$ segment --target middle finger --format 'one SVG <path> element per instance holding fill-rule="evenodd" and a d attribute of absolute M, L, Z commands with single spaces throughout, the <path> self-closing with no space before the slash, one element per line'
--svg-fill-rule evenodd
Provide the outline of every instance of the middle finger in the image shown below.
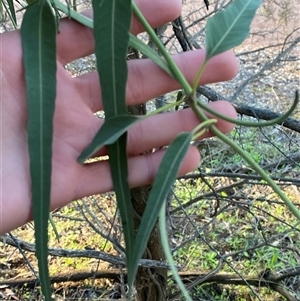
<path fill-rule="evenodd" d="M 176 89 L 180 89 L 180 84 L 149 59 L 128 60 L 128 80 L 126 90 L 126 100 L 128 105 L 134 105 L 143 103 L 148 100 Z M 238 68 L 238 64 L 236 58 L 232 52 L 228 51 L 212 58 L 209 62 L 199 82 L 200 85 L 232 79 L 236 75 Z M 101 91 L 99 83 L 99 78 L 97 72 L 92 72 L 73 79 L 74 88 L 88 104 L 92 111 L 102 110 L 101 95 Z M 184 75 L 191 85 L 199 69 L 205 58 L 205 50 L 196 50 L 175 55 L 173 58 Z"/>

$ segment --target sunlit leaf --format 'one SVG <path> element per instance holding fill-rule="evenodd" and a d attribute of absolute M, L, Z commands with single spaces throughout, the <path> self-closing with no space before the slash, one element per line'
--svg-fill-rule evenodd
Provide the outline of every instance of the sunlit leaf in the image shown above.
<path fill-rule="evenodd" d="M 140 121 L 141 119 L 135 116 L 131 115 L 120 115 L 107 119 L 93 139 L 89 146 L 84 150 L 78 158 L 78 161 L 82 163 L 88 158 L 94 154 L 104 146 L 112 144 L 116 142 L 118 138 L 119 138 L 134 124 Z"/>
<path fill-rule="evenodd" d="M 257 9 L 261 3 L 261 0 L 233 0 L 225 9 L 218 12 L 208 20 L 206 28 L 206 60 L 216 55 L 232 48 L 240 44 L 248 37 L 251 23 Z"/>
<path fill-rule="evenodd" d="M 35 231 L 36 253 L 38 259 L 39 273 L 43 293 L 47 301 L 51 299 L 51 292 L 48 267 L 48 224 L 50 201 L 51 177 L 52 147 L 53 120 L 56 92 L 56 29 L 55 20 L 50 6 L 47 1 L 39 1 L 35 4 L 28 7 L 25 13 L 22 24 L 21 29 L 26 86 L 26 91 L 28 111 L 28 139 L 30 162 L 30 169 L 32 190 L 33 215 L 35 226 Z"/>
<path fill-rule="evenodd" d="M 147 203 L 135 240 L 134 255 L 135 260 L 140 258 L 145 250 L 150 235 L 154 226 L 157 221 L 159 213 L 171 188 L 175 181 L 182 162 L 188 150 L 192 137 L 192 133 L 181 133 L 172 143 L 167 150 L 161 163 L 148 198 Z M 135 269 L 134 271 L 136 274 L 138 261 L 135 261 Z M 133 280 L 129 278 L 129 283 Z"/>

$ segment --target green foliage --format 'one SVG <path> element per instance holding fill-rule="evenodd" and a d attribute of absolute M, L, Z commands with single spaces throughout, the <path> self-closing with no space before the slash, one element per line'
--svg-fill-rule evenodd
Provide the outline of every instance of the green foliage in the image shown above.
<path fill-rule="evenodd" d="M 17 22 L 13 0 L 9 0 L 5 1 L 6 0 L 0 0 L 0 12 L 1 18 L 4 18 L 4 13 L 5 11 L 8 15 L 10 20 L 11 20 L 14 27 L 15 28 L 17 28 Z"/>
<path fill-rule="evenodd" d="M 166 214 L 165 210 L 166 204 L 163 204 L 163 205 L 160 211 L 159 218 L 159 229 L 160 227 L 161 240 L 165 255 L 168 262 L 170 266 L 170 268 L 173 274 L 173 277 L 182 293 L 184 297 L 187 301 L 192 301 L 192 300 L 180 277 L 176 268 L 175 265 L 171 251 L 169 246 L 167 230 L 166 221 L 166 217 L 165 219 Z"/>
<path fill-rule="evenodd" d="M 278 187 L 258 165 L 255 158 L 251 157 L 214 126 L 215 120 L 211 120 L 201 111 L 200 107 L 227 121 L 226 115 L 217 114 L 201 104 L 194 96 L 193 92 L 205 68 L 207 62 L 211 57 L 239 44 L 248 36 L 250 24 L 261 0 L 234 0 L 222 11 L 211 18 L 208 22 L 206 36 L 207 50 L 205 63 L 200 67 L 193 89 L 182 74 L 134 3 L 129 0 L 93 1 L 94 21 L 80 15 L 69 7 L 68 8 L 57 0 L 53 0 L 54 6 L 68 13 L 87 26 L 93 27 L 96 47 L 97 66 L 101 82 L 102 100 L 105 112 L 106 122 L 89 146 L 79 158 L 79 162 L 84 160 L 105 145 L 109 145 L 108 150 L 114 188 L 116 192 L 118 207 L 121 216 L 126 246 L 126 255 L 129 284 L 132 289 L 139 261 L 144 251 L 151 232 L 161 211 L 161 231 L 165 230 L 163 211 L 165 199 L 173 184 L 193 136 L 199 131 L 207 128 L 233 149 L 253 167 L 272 187 L 286 203 L 294 214 L 299 218 L 300 214 Z M 154 182 L 140 226 L 135 237 L 133 223 L 133 211 L 131 205 L 130 191 L 127 181 L 126 131 L 140 119 L 132 116 L 127 116 L 126 97 L 127 65 L 126 60 L 127 50 L 129 45 L 144 53 L 180 83 L 186 94 L 184 101 L 190 104 L 197 117 L 203 122 L 190 133 L 181 133 L 173 142 L 166 152 Z M 50 196 L 52 131 L 56 85 L 55 78 L 56 67 L 55 56 L 55 20 L 49 2 L 45 0 L 40 0 L 35 4 L 29 6 L 26 11 L 21 30 L 24 53 L 24 60 L 28 102 L 29 122 L 28 127 L 30 162 L 37 250 L 43 292 L 47 301 L 52 298 L 49 284 L 47 260 L 47 231 Z M 154 52 L 129 34 L 131 15 L 132 9 L 164 57 L 164 61 Z M 210 268 L 216 265 L 215 253 L 207 252 L 204 257 Z M 163 244 L 171 266 L 170 252 L 165 233 Z M 274 253 L 269 265 L 274 266 L 278 259 Z M 296 93 L 296 99 L 291 109 L 282 118 L 286 117 L 299 101 Z M 175 276 L 180 286 L 180 281 L 174 269 Z M 190 299 L 183 287 L 182 288 L 187 299 Z M 266 123 L 278 122 L 278 119 Z M 259 126 L 253 122 L 251 126 Z M 240 242 L 230 242 L 235 245 Z"/>
<path fill-rule="evenodd" d="M 102 100 L 106 118 L 110 118 L 127 113 L 126 98 L 127 66 L 126 60 L 129 40 L 129 32 L 131 20 L 131 0 L 123 0 L 101 1 L 93 0 L 94 20 L 94 34 L 96 45 L 97 68 L 101 79 L 101 84 Z M 118 206 L 120 212 L 126 246 L 126 258 L 129 277 L 131 281 L 134 268 L 133 262 L 134 238 L 133 211 L 129 186 L 127 181 L 128 173 L 126 147 L 127 135 L 123 134 L 117 141 L 108 147 L 108 153 L 114 187 L 116 194 Z"/>
<path fill-rule="evenodd" d="M 160 168 L 155 178 L 147 203 L 135 240 L 134 257 L 134 271 L 137 272 L 138 262 L 145 249 L 152 230 L 157 220 L 160 211 L 165 202 L 167 196 L 170 191 L 178 173 L 181 164 L 188 150 L 192 137 L 192 133 L 181 133 L 172 143 L 166 152 L 160 165 Z M 131 276 L 135 277 L 135 273 Z"/>
<path fill-rule="evenodd" d="M 51 300 L 51 294 L 47 260 L 48 252 L 48 237 L 47 233 L 50 201 L 51 179 L 52 145 L 53 120 L 56 92 L 56 25 L 54 16 L 51 7 L 47 1 L 40 1 L 35 4 L 28 7 L 25 13 L 21 29 L 25 73 L 28 116 L 28 138 L 30 162 L 30 169 L 32 188 L 33 216 L 35 225 L 36 255 L 37 253 L 40 275 L 40 279 L 46 300 Z"/>
<path fill-rule="evenodd" d="M 224 10 L 220 11 L 211 18 L 208 21 L 206 29 L 206 59 L 208 60 L 214 56 L 241 44 L 246 39 L 249 34 L 250 29 L 250 25 L 257 9 L 261 3 L 261 0 L 235 0 L 229 5 Z"/>
<path fill-rule="evenodd" d="M 93 1 L 94 19 L 94 25 L 95 47 L 98 71 L 101 77 L 101 82 L 102 100 L 106 117 L 109 118 L 122 114 L 127 114 L 127 109 L 125 99 L 125 91 L 127 79 L 127 66 L 126 61 L 129 38 L 129 31 L 131 19 L 131 0 L 122 1 L 118 0 L 107 1 L 103 0 L 101 1 Z"/>
<path fill-rule="evenodd" d="M 207 62 L 214 56 L 230 49 L 242 43 L 246 39 L 249 34 L 250 29 L 250 25 L 257 9 L 261 3 L 261 0 L 234 0 L 226 8 L 218 12 L 210 18 L 208 20 L 206 28 L 206 56 L 205 61 L 200 68 L 193 84 L 193 93 L 195 93 L 197 86 L 206 66 Z"/>
<path fill-rule="evenodd" d="M 129 128 L 136 123 L 142 119 L 135 116 L 129 115 L 119 115 L 111 118 L 108 118 L 104 124 L 100 129 L 89 146 L 86 148 L 78 158 L 78 161 L 82 163 L 87 159 L 94 154 L 99 150 L 106 145 L 110 145 L 116 142 L 122 135 L 126 133 Z"/>

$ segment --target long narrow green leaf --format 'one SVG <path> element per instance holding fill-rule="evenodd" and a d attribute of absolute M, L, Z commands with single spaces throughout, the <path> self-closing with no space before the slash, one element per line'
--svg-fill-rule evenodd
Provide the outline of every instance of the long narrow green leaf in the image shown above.
<path fill-rule="evenodd" d="M 14 7 L 13 0 L 7 0 L 9 6 L 10 14 L 15 25 L 17 25 L 17 21 Z"/>
<path fill-rule="evenodd" d="M 8 15 L 15 29 L 17 28 L 17 21 L 15 11 L 14 5 L 12 0 L 7 0 L 8 6 L 8 8 L 5 2 L 6 1 L 0 1 L 1 13 L 2 16 L 3 12 L 2 6 L 3 4 L 4 8 Z"/>
<path fill-rule="evenodd" d="M 127 113 L 126 98 L 127 64 L 126 60 L 129 40 L 129 32 L 131 20 L 131 0 L 93 0 L 94 18 L 94 33 L 96 45 L 96 49 L 97 65 L 101 83 L 102 97 L 105 113 L 107 119 Z M 114 187 L 116 192 L 117 202 L 121 217 L 126 247 L 126 256 L 128 272 L 131 275 L 133 267 L 132 262 L 134 239 L 133 210 L 131 206 L 131 199 L 129 186 L 127 180 L 128 172 L 127 172 L 126 133 L 120 137 L 118 141 L 108 147 L 108 151 L 109 159 Z"/>
<path fill-rule="evenodd" d="M 118 138 L 128 131 L 128 129 L 138 122 L 139 122 L 155 114 L 157 114 L 175 106 L 180 104 L 183 100 L 179 98 L 175 103 L 171 103 L 163 107 L 151 112 L 150 114 L 139 117 L 131 115 L 120 115 L 107 119 L 104 124 L 97 133 L 92 141 L 88 147 L 82 152 L 78 158 L 78 162 L 82 163 L 91 156 L 101 149 L 105 145 L 109 145 L 115 143 Z"/>
<path fill-rule="evenodd" d="M 122 222 L 123 232 L 125 240 L 126 246 L 126 258 L 127 264 L 128 274 L 131 274 L 133 269 L 133 260 L 134 236 L 133 211 L 131 204 L 131 195 L 127 180 L 128 168 L 127 163 L 126 140 L 126 133 L 117 142 L 108 146 L 110 160 L 110 164 L 112 172 L 112 179 L 114 184 L 114 188 L 117 199 L 118 208 L 120 212 Z"/>
<path fill-rule="evenodd" d="M 103 103 L 106 118 L 110 118 L 117 115 L 127 113 L 127 108 L 125 100 L 125 90 L 127 78 L 127 65 L 126 61 L 129 37 L 129 32 L 131 17 L 131 0 L 112 0 L 108 1 L 104 0 L 93 0 L 94 18 L 94 31 L 96 46 L 97 67 L 100 77 Z"/>
<path fill-rule="evenodd" d="M 261 0 L 235 0 L 228 5 L 225 9 L 217 13 L 208 20 L 206 30 L 206 60 L 210 59 L 211 57 L 237 46 L 243 42 L 249 34 L 251 23 L 257 9 L 261 3 Z"/>
<path fill-rule="evenodd" d="M 42 286 L 42 290 L 46 300 L 51 300 L 51 292 L 48 267 L 48 222 L 50 202 L 51 176 L 52 144 L 53 122 L 56 92 L 56 23 L 50 6 L 47 1 L 39 1 L 35 4 L 28 7 L 25 13 L 21 28 L 24 66 L 25 70 L 26 90 L 28 113 L 28 142 L 30 161 L 30 169 L 32 189 L 33 214 L 35 226 L 36 253 L 38 261 L 40 279 Z"/>
<path fill-rule="evenodd" d="M 94 154 L 99 150 L 105 145 L 109 145 L 114 143 L 124 134 L 125 134 L 130 127 L 142 119 L 132 115 L 120 115 L 107 119 L 104 124 L 97 133 L 88 147 L 82 152 L 78 158 L 78 162 L 82 163 L 88 158 Z"/>
<path fill-rule="evenodd" d="M 135 240 L 134 255 L 136 269 L 134 271 L 134 276 L 137 271 L 137 264 L 142 255 L 145 250 L 149 237 L 156 222 L 160 211 L 171 188 L 176 179 L 181 164 L 188 150 L 192 137 L 192 133 L 180 133 L 167 150 L 160 165 L 159 170 L 155 178 L 147 203 Z M 129 277 L 129 285 L 134 280 Z"/>

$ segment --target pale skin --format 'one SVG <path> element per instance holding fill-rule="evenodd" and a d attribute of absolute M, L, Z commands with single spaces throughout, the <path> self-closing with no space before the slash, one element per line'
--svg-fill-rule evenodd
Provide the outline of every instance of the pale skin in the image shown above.
<path fill-rule="evenodd" d="M 51 201 L 51 209 L 64 206 L 74 200 L 90 195 L 109 191 L 113 189 L 108 162 L 104 161 L 95 164 L 81 165 L 76 160 L 80 153 L 84 150 L 103 123 L 92 114 L 102 109 L 100 88 L 97 73 L 90 73 L 73 79 L 64 69 L 64 65 L 78 58 L 93 53 L 94 47 L 92 31 L 71 20 L 63 20 L 60 24 L 60 32 L 57 37 L 57 93 L 54 123 Z M 27 116 L 24 75 L 22 64 L 22 50 L 19 30 L 0 35 L 0 118 L 1 122 L 0 131 L 0 234 L 4 234 L 31 220 L 31 187 L 26 127 L 27 123 Z M 153 181 L 164 152 L 163 150 L 146 155 L 139 155 L 148 150 L 169 145 L 179 132 L 192 130 L 200 122 L 189 108 L 178 112 L 154 116 L 133 127 L 129 132 L 128 140 L 129 174 L 128 178 L 131 187 L 137 187 Z M 180 88 L 179 84 L 149 60 L 133 60 L 128 62 L 128 81 L 126 95 L 128 105 L 140 104 L 164 93 Z M 181 0 L 136 0 L 137 4 L 152 26 L 156 27 L 174 19 L 180 14 Z M 235 76 L 238 68 L 237 61 L 232 52 L 227 52 L 213 58 L 209 63 L 199 84 L 204 84 L 228 80 Z M 174 56 L 174 59 L 191 84 L 206 53 L 203 49 Z M 198 150 L 192 145 L 180 169 L 180 176 L 198 167 L 200 157 Z M 228 102 L 221 101 L 210 104 L 214 109 L 235 119 L 236 113 L 234 109 Z M 217 126 L 222 132 L 226 133 L 233 129 L 233 125 L 224 121 L 218 121 Z M 131 32 L 136 34 L 142 31 L 140 24 L 133 18 Z M 106 155 L 106 147 L 99 154 Z"/>

